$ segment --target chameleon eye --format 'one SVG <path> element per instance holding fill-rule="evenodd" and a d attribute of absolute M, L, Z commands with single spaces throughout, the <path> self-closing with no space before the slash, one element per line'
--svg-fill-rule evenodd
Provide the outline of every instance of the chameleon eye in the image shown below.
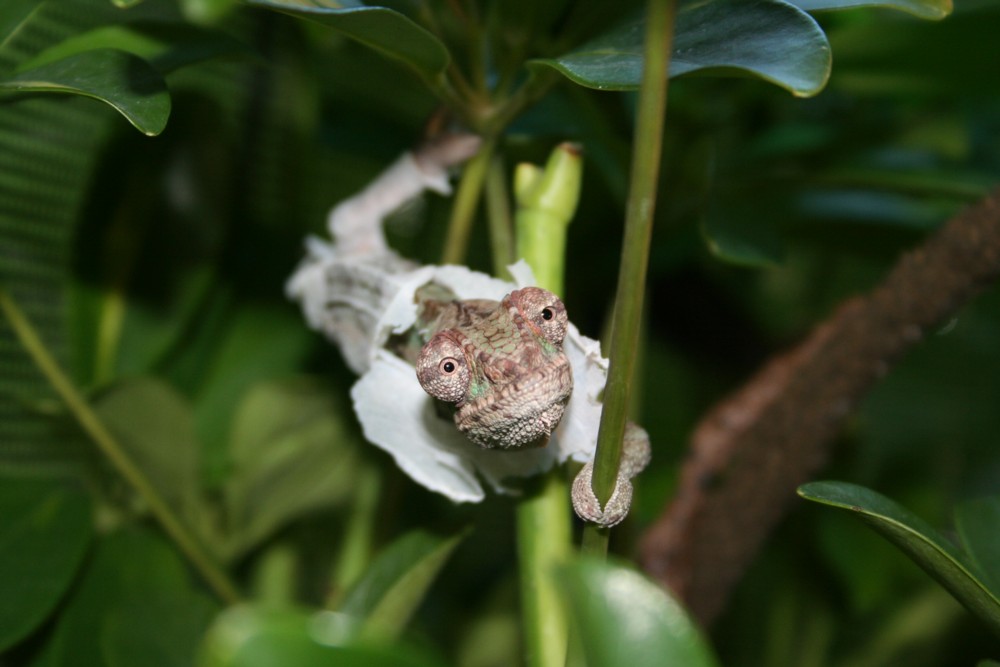
<path fill-rule="evenodd" d="M 470 374 L 462 346 L 453 339 L 447 330 L 436 334 L 422 349 L 417 361 L 416 370 L 418 380 L 425 391 L 432 396 L 446 402 L 457 403 L 463 400 L 466 396 L 470 382 Z"/>
<path fill-rule="evenodd" d="M 526 287 L 511 294 L 511 298 L 517 306 L 523 316 L 534 324 L 542 333 L 546 340 L 556 345 L 560 345 L 564 338 L 568 324 L 568 320 L 564 305 L 559 298 L 549 291 L 536 287 Z"/>

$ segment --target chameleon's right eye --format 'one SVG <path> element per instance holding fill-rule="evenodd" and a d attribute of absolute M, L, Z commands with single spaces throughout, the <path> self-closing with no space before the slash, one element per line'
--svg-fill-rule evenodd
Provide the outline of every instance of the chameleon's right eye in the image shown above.
<path fill-rule="evenodd" d="M 417 377 L 423 389 L 432 396 L 447 402 L 458 403 L 466 397 L 470 382 L 470 374 L 462 346 L 450 336 L 448 331 L 443 331 L 434 336 L 422 349 L 416 365 Z"/>

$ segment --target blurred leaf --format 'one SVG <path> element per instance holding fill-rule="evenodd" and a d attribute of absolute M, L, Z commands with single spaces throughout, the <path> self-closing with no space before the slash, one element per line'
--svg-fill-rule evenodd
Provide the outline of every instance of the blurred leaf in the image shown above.
<path fill-rule="evenodd" d="M 765 0 L 749 3 L 738 0 L 681 1 L 677 16 L 670 68 L 670 77 L 695 72 L 721 74 L 741 73 L 755 76 L 780 86 L 798 96 L 813 96 L 825 86 L 831 67 L 830 48 L 825 36 L 813 19 L 801 11 L 778 0 Z M 533 60 L 532 65 L 552 67 L 580 85 L 605 90 L 637 90 L 641 79 L 644 18 L 640 16 L 626 22 L 580 47 L 557 58 Z"/>
<path fill-rule="evenodd" d="M 139 4 L 145 0 L 111 0 L 112 3 L 117 7 L 125 9 L 135 6 Z"/>
<path fill-rule="evenodd" d="M 992 99 L 993 87 L 984 83 L 995 79 L 996 72 L 991 59 L 983 58 L 978 46 L 990 39 L 996 33 L 1000 12 L 1000 6 L 993 2 L 968 2 L 958 3 L 958 10 L 945 21 L 932 23 L 924 21 L 845 21 L 829 31 L 829 38 L 837 59 L 837 75 L 833 84 L 836 90 L 872 99 L 894 97 L 912 102 L 924 96 L 936 96 L 951 103 L 955 103 L 956 97 Z"/>
<path fill-rule="evenodd" d="M 391 58 L 401 61 L 412 68 L 425 79 L 432 79 L 442 73 L 450 61 L 448 51 L 438 38 L 402 14 L 386 7 L 366 6 L 358 0 L 341 3 L 334 0 L 246 0 L 248 5 L 271 9 L 329 26 Z"/>
<path fill-rule="evenodd" d="M 52 636 L 44 648 L 44 664 L 54 667 L 64 665 L 83 665 L 97 667 L 108 664 L 106 653 L 106 635 L 115 619 L 140 600 L 150 604 L 149 614 L 158 616 L 148 622 L 172 629 L 183 624 L 161 614 L 204 614 L 203 596 L 192 583 L 185 564 L 176 551 L 154 532 L 128 527 L 100 540 L 54 629 Z M 191 603 L 186 609 L 167 609 L 154 603 L 158 599 L 178 599 L 182 597 Z M 116 647 L 113 653 L 120 655 L 120 649 Z M 143 660 L 139 664 L 153 664 Z"/>
<path fill-rule="evenodd" d="M 936 580 L 995 632 L 1000 634 L 1000 602 L 982 580 L 976 567 L 969 558 L 924 521 L 892 501 L 869 489 L 851 484 L 839 482 L 813 482 L 800 487 L 798 492 L 803 498 L 853 512 L 873 529 L 894 544 Z"/>
<path fill-rule="evenodd" d="M 186 518 L 189 524 L 197 527 L 197 522 L 206 518 L 201 500 L 198 462 L 199 446 L 195 434 L 193 415 L 189 403 L 168 385 L 156 378 L 137 378 L 118 383 L 94 400 L 95 411 L 131 458 L 173 510 Z"/>
<path fill-rule="evenodd" d="M 701 233 L 711 252 L 721 260 L 744 266 L 757 267 L 767 267 L 777 265 L 783 260 L 785 252 L 784 245 L 772 222 L 753 215 L 751 207 L 729 204 L 730 197 L 716 199 L 710 203 L 700 225 Z"/>
<path fill-rule="evenodd" d="M 0 81 L 0 91 L 70 93 L 92 98 L 109 104 L 145 135 L 155 136 L 165 128 L 171 105 L 169 93 L 160 74 L 144 61 L 130 54 L 112 49 L 95 49 L 19 72 L 10 77 Z"/>
<path fill-rule="evenodd" d="M 346 596 L 339 610 L 352 616 L 365 619 L 364 636 L 393 639 L 401 634 L 412 615 L 419 606 L 437 575 L 453 551 L 464 537 L 464 533 L 447 538 L 438 537 L 422 531 L 415 531 L 402 536 L 380 554 Z"/>
<path fill-rule="evenodd" d="M 237 419 L 237 413 L 249 389 L 259 382 L 297 372 L 315 341 L 315 334 L 302 324 L 301 315 L 287 305 L 244 304 L 236 311 L 214 305 L 211 311 L 193 330 L 182 351 L 185 357 L 177 362 L 196 383 L 195 406 L 198 432 L 205 446 L 205 470 L 213 486 L 228 478 L 232 455 L 233 429 Z M 336 403 L 337 410 L 329 415 L 334 419 L 353 419 L 349 406 Z"/>
<path fill-rule="evenodd" d="M 144 60 L 157 71 L 165 74 L 182 67 L 225 55 L 237 55 L 248 56 L 253 53 L 248 47 L 227 34 L 220 31 L 197 28 L 186 24 L 148 21 L 102 26 L 60 41 L 19 66 L 19 71 L 31 69 L 89 51 L 99 49 L 112 49 L 128 53 Z"/>
<path fill-rule="evenodd" d="M 985 576 L 995 597 L 1000 595 L 1000 496 L 992 496 L 964 502 L 955 508 L 955 523 L 963 547 Z"/>
<path fill-rule="evenodd" d="M 327 385 L 310 378 L 258 383 L 247 393 L 234 418 L 231 439 L 232 474 L 226 482 L 225 493 L 231 532 L 231 556 L 244 552 L 302 513 L 341 502 L 351 495 L 357 475 L 357 450 L 353 435 L 344 425 L 345 411 L 337 396 Z"/>
<path fill-rule="evenodd" d="M 585 653 L 587 667 L 657 667 L 665 665 L 683 665 L 687 667 L 706 667 L 718 664 L 703 636 L 680 604 L 658 586 L 631 568 L 590 559 L 581 559 L 560 570 L 559 584 Z"/>
<path fill-rule="evenodd" d="M 24 638 L 49 615 L 63 596 L 77 571 L 93 535 L 90 498 L 62 480 L 21 478 L 0 476 L 0 652 Z"/>
<path fill-rule="evenodd" d="M 199 644 L 218 607 L 210 598 L 200 592 L 189 590 L 163 592 L 157 596 L 128 599 L 109 612 L 103 635 L 103 647 L 108 667 L 134 667 L 138 665 L 161 667 L 189 667 L 194 664 Z"/>
<path fill-rule="evenodd" d="M 926 19 L 941 19 L 949 15 L 952 10 L 952 0 L 785 0 L 790 3 L 806 11 L 814 11 L 837 10 L 858 7 L 882 7 L 902 10 Z"/>
<path fill-rule="evenodd" d="M 329 667 L 334 664 L 355 667 L 440 667 L 441 664 L 411 647 L 344 646 L 354 633 L 353 621 L 345 615 L 327 611 L 312 613 L 296 609 L 270 608 L 259 606 L 241 606 L 228 609 L 218 617 L 205 638 L 199 654 L 198 667 Z"/>
<path fill-rule="evenodd" d="M 237 0 L 182 0 L 181 4 L 185 17 L 192 22 L 205 24 L 219 21 L 229 13 L 237 5 Z"/>

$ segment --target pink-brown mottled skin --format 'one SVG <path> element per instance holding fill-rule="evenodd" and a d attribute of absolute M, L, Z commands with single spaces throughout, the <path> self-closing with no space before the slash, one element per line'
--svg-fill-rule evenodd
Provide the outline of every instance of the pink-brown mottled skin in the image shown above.
<path fill-rule="evenodd" d="M 569 361 L 561 349 L 568 322 L 563 303 L 552 293 L 538 287 L 526 287 L 512 292 L 500 301 L 480 299 L 473 300 L 421 299 L 420 308 L 426 342 L 417 360 L 416 371 L 421 385 L 431 396 L 456 405 L 454 420 L 458 429 L 483 448 L 517 449 L 544 445 L 561 418 L 572 391 L 572 376 Z"/>

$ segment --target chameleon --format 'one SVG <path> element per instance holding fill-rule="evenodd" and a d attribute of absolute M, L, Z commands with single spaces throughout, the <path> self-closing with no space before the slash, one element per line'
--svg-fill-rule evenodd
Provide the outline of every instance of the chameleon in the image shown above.
<path fill-rule="evenodd" d="M 460 267 L 421 267 L 395 254 L 387 245 L 380 225 L 384 217 L 425 189 L 447 192 L 447 167 L 469 157 L 479 145 L 473 137 L 449 135 L 446 140 L 406 154 L 364 190 L 333 208 L 329 222 L 333 245 L 314 239 L 307 240 L 307 255 L 285 287 L 290 297 L 299 302 L 309 324 L 339 346 L 349 367 L 363 376 L 351 391 L 366 436 L 393 454 L 402 467 L 418 481 L 457 500 L 469 500 L 420 466 L 427 457 L 459 456 L 476 460 L 477 470 L 502 490 L 501 477 L 535 472 L 563 458 L 592 458 L 597 422 L 592 418 L 604 371 L 596 342 L 582 337 L 570 323 L 564 304 L 555 294 L 530 284 L 506 291 L 507 285 Z M 649 439 L 640 427 L 628 425 L 622 464 L 613 496 L 603 508 L 589 487 L 594 463 L 587 461 L 574 480 L 570 497 L 577 515 L 602 526 L 613 526 L 626 517 L 632 494 L 630 479 L 649 463 Z M 437 425 L 450 420 L 467 444 L 443 444 L 433 451 L 399 452 L 426 426 L 442 441 L 451 437 Z M 593 396 L 574 395 L 574 365 Z M 413 397 L 409 384 L 414 381 L 425 392 L 423 401 Z M 558 452 L 551 451 L 554 434 L 559 437 Z M 559 427 L 566 412 L 572 413 L 569 423 Z M 475 294 L 461 299 L 456 290 Z"/>

